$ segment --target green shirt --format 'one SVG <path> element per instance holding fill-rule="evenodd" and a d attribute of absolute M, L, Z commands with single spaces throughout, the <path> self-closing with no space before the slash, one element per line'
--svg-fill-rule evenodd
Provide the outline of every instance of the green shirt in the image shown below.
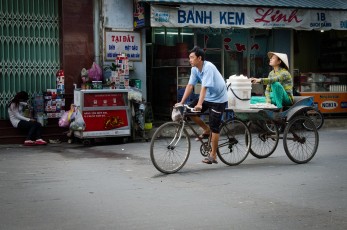
<path fill-rule="evenodd" d="M 276 72 L 273 70 L 269 73 L 268 78 L 263 78 L 262 77 L 261 82 L 263 85 L 267 85 L 265 92 L 266 100 L 269 103 L 271 103 L 270 95 L 271 89 L 271 84 L 275 82 L 279 82 L 287 93 L 289 97 L 293 104 L 294 99 L 293 94 L 293 79 L 290 73 L 284 68 L 279 68 Z"/>

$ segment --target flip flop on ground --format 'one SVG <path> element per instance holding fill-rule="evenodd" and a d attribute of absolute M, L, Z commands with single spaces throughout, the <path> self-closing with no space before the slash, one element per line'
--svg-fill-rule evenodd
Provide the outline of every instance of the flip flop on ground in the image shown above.
<path fill-rule="evenodd" d="M 210 164 L 215 163 L 213 164 L 218 164 L 218 163 L 213 157 L 209 156 L 207 156 L 202 162 L 206 164 Z"/>

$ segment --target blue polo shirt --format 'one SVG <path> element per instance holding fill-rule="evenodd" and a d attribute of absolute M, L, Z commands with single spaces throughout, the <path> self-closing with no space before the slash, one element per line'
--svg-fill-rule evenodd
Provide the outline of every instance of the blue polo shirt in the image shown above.
<path fill-rule="evenodd" d="M 206 96 L 205 97 L 205 101 L 217 103 L 223 103 L 228 101 L 227 90 L 225 81 L 223 77 L 218 70 L 215 65 L 208 61 L 204 61 L 203 65 L 202 72 L 199 72 L 199 69 L 196 67 L 192 67 L 191 72 L 190 78 L 188 84 L 195 85 L 199 82 L 201 82 L 202 86 L 207 88 Z"/>

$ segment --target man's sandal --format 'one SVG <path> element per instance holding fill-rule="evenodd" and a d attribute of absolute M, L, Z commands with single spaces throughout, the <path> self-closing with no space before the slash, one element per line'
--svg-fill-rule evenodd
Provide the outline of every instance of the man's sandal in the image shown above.
<path fill-rule="evenodd" d="M 213 164 L 218 164 L 218 163 L 213 157 L 209 156 L 207 156 L 202 162 L 206 164 L 210 164 L 215 163 Z"/>
<path fill-rule="evenodd" d="M 209 134 L 204 133 L 198 136 L 200 137 L 195 139 L 197 141 L 199 141 L 199 138 L 202 139 L 208 139 L 210 135 L 211 134 Z"/>

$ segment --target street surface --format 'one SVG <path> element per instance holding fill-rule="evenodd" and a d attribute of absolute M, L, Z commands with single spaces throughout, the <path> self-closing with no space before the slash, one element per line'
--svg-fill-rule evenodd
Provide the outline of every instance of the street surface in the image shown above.
<path fill-rule="evenodd" d="M 294 164 L 285 154 L 281 139 L 275 153 L 267 159 L 257 159 L 250 155 L 241 165 L 232 167 L 224 165 L 221 161 L 216 165 L 208 165 L 201 163 L 202 157 L 199 152 L 198 142 L 192 140 L 192 150 L 189 160 L 182 170 L 175 174 L 165 175 L 158 172 L 151 163 L 149 153 L 150 142 L 142 142 L 112 145 L 100 145 L 85 147 L 79 144 L 53 144 L 41 147 L 28 147 L 4 145 L 0 147 L 0 230 L 42 230 L 59 229 L 63 230 L 158 229 L 230 229 L 240 230 L 261 229 L 267 230 L 318 229 L 347 230 L 347 130 L 337 128 L 319 130 L 320 140 L 318 152 L 311 162 L 301 165 Z"/>

